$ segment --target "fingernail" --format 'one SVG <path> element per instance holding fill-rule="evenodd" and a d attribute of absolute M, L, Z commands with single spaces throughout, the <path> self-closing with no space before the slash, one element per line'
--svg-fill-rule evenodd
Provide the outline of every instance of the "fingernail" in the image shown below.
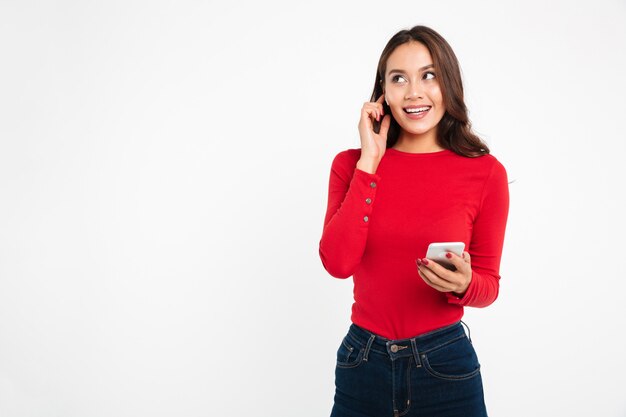
<path fill-rule="evenodd" d="M 450 259 L 451 257 L 452 259 L 452 257 L 451 253 L 446 253 L 446 257 Z"/>
<path fill-rule="evenodd" d="M 422 263 L 420 259 L 418 258 L 416 261 L 418 265 L 422 265 L 420 264 Z"/>
<path fill-rule="evenodd" d="M 429 262 L 425 257 L 424 259 L 423 257 L 422 262 L 424 265 L 428 265 L 429 263 Z"/>

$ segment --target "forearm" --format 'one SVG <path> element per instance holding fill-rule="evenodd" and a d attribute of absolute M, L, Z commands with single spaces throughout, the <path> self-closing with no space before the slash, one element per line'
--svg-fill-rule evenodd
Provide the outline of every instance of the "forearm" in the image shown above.
<path fill-rule="evenodd" d="M 365 249 L 372 210 L 375 203 L 377 189 L 380 179 L 378 175 L 369 173 L 356 167 L 348 189 L 342 201 L 340 192 L 333 192 L 332 185 L 329 195 L 329 210 L 334 211 L 333 216 L 327 215 L 328 220 L 324 227 L 319 246 L 319 255 L 326 270 L 333 276 L 339 278 L 346 278 L 352 275 L 359 264 Z"/>

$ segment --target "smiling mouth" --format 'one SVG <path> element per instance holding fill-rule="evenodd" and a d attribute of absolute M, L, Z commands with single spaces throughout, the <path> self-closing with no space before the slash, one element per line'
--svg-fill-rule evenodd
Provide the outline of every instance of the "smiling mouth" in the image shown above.
<path fill-rule="evenodd" d="M 405 113 L 410 114 L 422 114 L 428 112 L 431 108 L 431 106 L 421 106 L 423 107 L 404 108 Z"/>

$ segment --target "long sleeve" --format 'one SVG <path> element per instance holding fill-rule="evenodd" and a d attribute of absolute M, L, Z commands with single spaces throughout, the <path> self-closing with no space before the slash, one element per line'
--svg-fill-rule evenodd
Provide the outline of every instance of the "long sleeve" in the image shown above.
<path fill-rule="evenodd" d="M 381 179 L 378 174 L 370 174 L 355 167 L 359 156 L 356 152 L 344 151 L 336 155 L 332 163 L 329 181 L 327 210 L 325 217 L 323 230 L 319 245 L 319 253 L 323 266 L 330 275 L 337 278 L 347 278 L 353 275 L 362 258 L 366 245 L 370 219 L 375 202 L 377 190 Z"/>
<path fill-rule="evenodd" d="M 466 292 L 461 299 L 450 293 L 447 293 L 448 301 L 453 304 L 475 307 L 485 307 L 493 303 L 499 294 L 499 282 L 500 278 L 499 271 L 509 207 L 509 195 L 507 174 L 503 165 L 496 160 L 486 181 L 484 187 L 479 211 L 474 221 L 471 240 L 468 251 L 471 257 L 472 271 L 472 279 Z"/>
<path fill-rule="evenodd" d="M 507 173 L 503 165 L 491 154 L 473 158 L 462 156 L 448 149 L 427 153 L 413 153 L 387 148 L 373 175 L 357 168 L 361 155 L 361 149 L 348 149 L 337 153 L 331 164 L 326 212 L 319 247 L 319 256 L 326 271 L 334 278 L 353 278 L 354 289 L 351 320 L 356 324 L 389 339 L 410 338 L 459 321 L 463 316 L 465 306 L 486 307 L 498 297 L 500 278 L 499 272 L 509 205 Z M 442 293 L 428 286 L 418 275 L 415 264 L 416 257 L 424 256 L 429 243 L 463 241 L 471 257 L 472 279 L 466 292 L 460 298 L 449 292 Z"/>

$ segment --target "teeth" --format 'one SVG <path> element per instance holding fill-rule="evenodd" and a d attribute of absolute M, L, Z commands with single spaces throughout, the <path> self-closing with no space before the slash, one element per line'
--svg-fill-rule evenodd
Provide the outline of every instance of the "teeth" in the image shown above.
<path fill-rule="evenodd" d="M 420 107 L 422 108 L 417 108 L 405 109 L 406 112 L 411 113 L 416 113 L 426 111 L 430 108 L 428 107 Z"/>

